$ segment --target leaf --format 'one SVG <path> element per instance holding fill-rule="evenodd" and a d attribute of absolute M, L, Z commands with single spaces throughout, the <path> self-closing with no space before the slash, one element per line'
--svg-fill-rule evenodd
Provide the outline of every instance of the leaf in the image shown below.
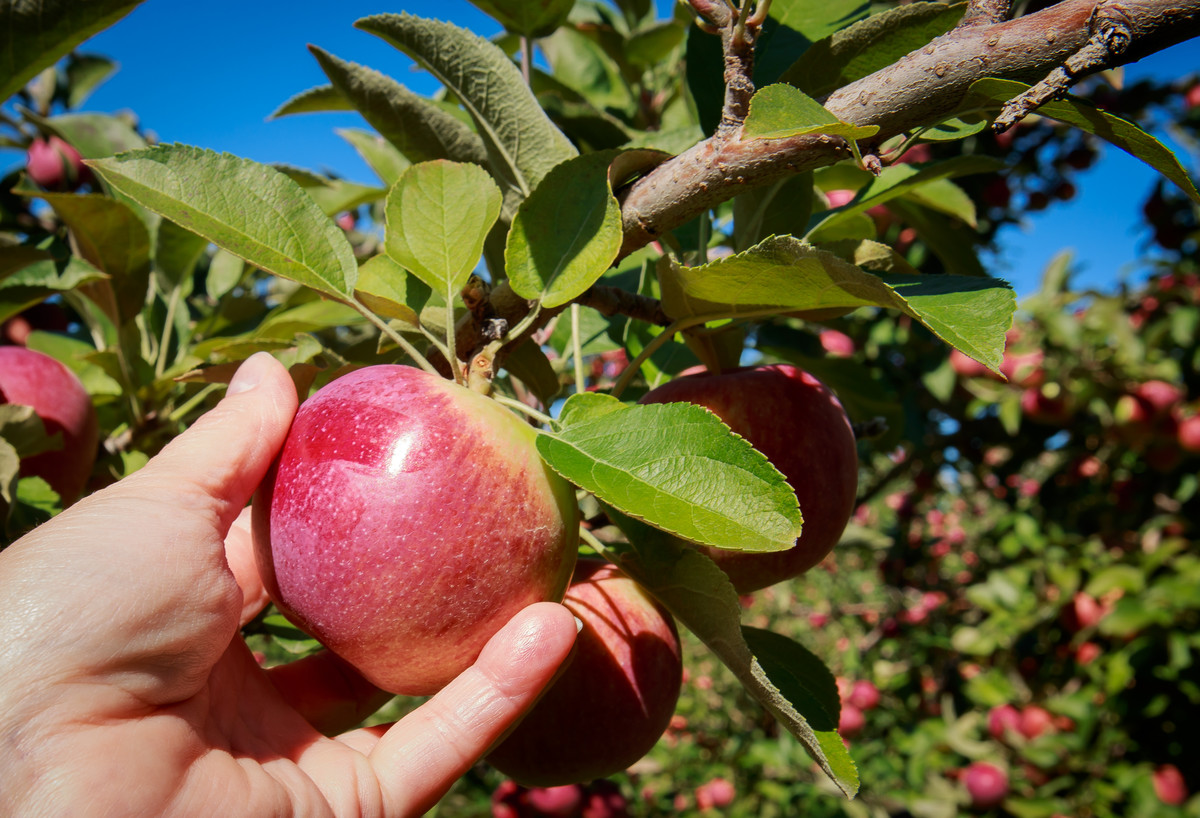
<path fill-rule="evenodd" d="M 544 406 L 550 406 L 561 389 L 558 375 L 541 347 L 534 343 L 523 343 L 517 345 L 504 360 L 504 369 L 527 386 Z"/>
<path fill-rule="evenodd" d="M 117 153 L 146 147 L 147 143 L 124 118 L 104 114 L 84 113 L 71 113 L 52 117 L 44 121 L 45 126 L 76 148 L 83 159 L 94 159 L 110 156 Z"/>
<path fill-rule="evenodd" d="M 63 448 L 63 436 L 61 431 L 49 435 L 42 419 L 31 406 L 5 403 L 0 405 L 0 438 L 8 442 L 14 449 L 19 458 L 25 458 L 49 451 L 57 451 Z"/>
<path fill-rule="evenodd" d="M 539 38 L 547 36 L 564 23 L 576 0 L 471 0 L 472 4 L 501 23 L 509 32 L 533 38 Z"/>
<path fill-rule="evenodd" d="M 241 258 L 225 249 L 218 249 L 211 258 L 205 284 L 206 292 L 212 299 L 219 300 L 234 289 L 240 283 L 245 272 L 245 263 Z"/>
<path fill-rule="evenodd" d="M 53 295 L 70 291 L 89 283 L 104 280 L 105 275 L 78 256 L 72 256 L 64 262 L 53 260 L 38 261 L 23 268 L 0 282 L 0 321 L 6 320 L 27 308 Z"/>
<path fill-rule="evenodd" d="M 873 305 L 897 309 L 921 322 L 942 339 L 997 372 L 1015 307 L 1015 295 L 1007 283 L 989 278 L 890 274 L 884 277 L 872 275 L 826 251 L 822 251 L 791 236 L 771 238 L 745 252 L 696 267 L 680 267 L 669 258 L 661 260 L 659 274 L 663 289 L 663 308 L 674 318 L 711 315 L 717 317 L 773 310 L 783 312 Z"/>
<path fill-rule="evenodd" d="M 364 185 L 341 179 L 323 179 L 321 184 L 311 185 L 299 184 L 317 204 L 323 213 L 330 217 L 342 212 L 355 210 L 361 206 L 383 200 L 388 192 L 386 188 Z"/>
<path fill-rule="evenodd" d="M 353 146 L 362 158 L 389 188 L 396 182 L 402 172 L 409 167 L 412 163 L 390 143 L 377 134 L 363 130 L 343 128 L 334 131 Z"/>
<path fill-rule="evenodd" d="M 12 274 L 17 272 L 36 262 L 51 259 L 51 255 L 48 251 L 26 244 L 15 244 L 11 245 L 0 245 L 0 281 Z"/>
<path fill-rule="evenodd" d="M 813 43 L 780 78 L 781 82 L 793 85 L 813 97 L 819 98 L 891 64 L 951 29 L 963 15 L 965 4 L 948 6 L 942 3 L 917 2 L 882 11 Z"/>
<path fill-rule="evenodd" d="M 831 134 L 853 140 L 869 137 L 879 131 L 878 126 L 857 126 L 840 120 L 817 102 L 795 87 L 784 84 L 772 84 L 761 89 L 751 98 L 749 112 L 743 124 L 743 133 L 746 137 L 768 139 L 786 138 L 811 134 Z"/>
<path fill-rule="evenodd" d="M 771 235 L 801 234 L 806 230 L 813 204 L 813 176 L 811 171 L 790 176 L 769 185 L 757 186 L 733 199 L 734 241 L 735 250 L 742 251 Z"/>
<path fill-rule="evenodd" d="M 547 175 L 529 197 L 522 202 L 513 221 L 505 252 L 506 271 L 513 291 L 524 298 L 541 300 L 545 307 L 562 306 L 577 297 L 600 278 L 616 258 L 622 242 L 621 213 L 609 182 L 609 166 L 615 157 L 612 151 L 584 155 L 564 162 Z"/>
<path fill-rule="evenodd" d="M 339 94 L 348 101 L 379 134 L 390 143 L 412 164 L 441 158 L 484 165 L 489 158 L 482 139 L 467 126 L 429 100 L 416 95 L 388 76 L 367 67 L 343 60 L 311 44 L 309 49 Z"/>
<path fill-rule="evenodd" d="M 1000 160 L 985 156 L 958 156 L 947 160 L 926 165 L 919 168 L 907 165 L 894 165 L 885 169 L 878 177 L 874 177 L 853 201 L 834 212 L 809 231 L 807 238 L 811 241 L 825 241 L 824 232 L 832 229 L 841 221 L 848 220 L 875 206 L 915 191 L 925 185 L 945 179 L 980 173 L 993 172 L 1004 166 Z"/>
<path fill-rule="evenodd" d="M 419 325 L 419 314 L 431 295 L 429 287 L 415 276 L 409 276 L 407 271 L 386 254 L 380 253 L 367 260 L 360 268 L 355 293 L 359 300 L 379 316 L 399 320 L 416 329 Z"/>
<path fill-rule="evenodd" d="M 979 241 L 978 233 L 967 225 L 945 218 L 909 201 L 906 196 L 890 201 L 888 206 L 901 220 L 914 228 L 923 242 L 941 261 L 947 273 L 953 275 L 982 277 L 988 275 L 979 259 L 975 249 Z"/>
<path fill-rule="evenodd" d="M 471 116 L 486 146 L 490 165 L 494 174 L 527 196 L 554 166 L 576 154 L 576 150 L 545 115 L 517 68 L 501 49 L 477 35 L 448 23 L 424 19 L 403 13 L 376 15 L 359 20 L 355 26 L 382 38 L 410 56 L 431 73 L 457 97 Z"/>
<path fill-rule="evenodd" d="M 190 278 L 197 264 L 207 249 L 209 243 L 202 237 L 181 227 L 169 220 L 162 220 L 156 238 L 155 265 L 158 272 L 164 275 L 175 286 Z"/>
<path fill-rule="evenodd" d="M 645 67 L 649 67 L 669 57 L 674 50 L 684 43 L 688 27 L 677 20 L 665 20 L 639 29 L 631 34 L 624 44 L 625 56 L 634 64 Z"/>
<path fill-rule="evenodd" d="M 66 104 L 69 109 L 77 109 L 82 105 L 95 89 L 111 76 L 117 69 L 117 64 L 107 57 L 101 55 L 73 53 L 68 61 L 65 70 L 69 88 Z"/>
<path fill-rule="evenodd" d="M 794 492 L 768 460 L 709 411 L 689 403 L 624 406 L 611 397 L 606 401 L 576 395 L 569 398 L 560 417 L 561 432 L 538 434 L 537 448 L 548 464 L 567 479 L 628 514 L 691 541 L 735 550 L 776 551 L 793 547 L 802 527 Z"/>
<path fill-rule="evenodd" d="M 264 270 L 339 299 L 351 299 L 358 266 L 346 236 L 297 184 L 275 169 L 245 159 L 188 146 L 168 144 L 88 163 L 111 185 L 145 206 Z"/>
<path fill-rule="evenodd" d="M 311 88 L 297 94 L 287 100 L 269 116 L 273 119 L 296 114 L 347 111 L 355 110 L 355 106 L 332 85 L 324 85 Z"/>
<path fill-rule="evenodd" d="M 830 673 L 813 654 L 785 637 L 741 626 L 739 598 L 728 578 L 709 557 L 611 509 L 608 514 L 628 538 L 636 553 L 621 558 L 620 567 L 659 600 L 673 616 L 714 652 L 746 688 L 788 731 L 803 743 L 807 751 L 848 798 L 856 795 L 859 784 L 856 768 L 836 730 L 837 692 Z"/>
<path fill-rule="evenodd" d="M 1038 114 L 1072 125 L 1106 140 L 1149 165 L 1174 183 L 1196 203 L 1200 205 L 1200 192 L 1174 154 L 1158 140 L 1135 124 L 1098 108 L 1091 103 L 1069 94 L 1065 99 L 1048 102 L 1037 109 Z M 999 109 L 1009 100 L 1021 94 L 1031 87 L 1019 82 L 986 77 L 973 83 L 962 106 L 966 110 L 978 107 Z"/>
<path fill-rule="evenodd" d="M 770 17 L 781 24 L 801 34 L 811 42 L 815 42 L 833 34 L 866 16 L 869 11 L 869 4 L 864 0 L 828 0 L 817 4 L 809 0 L 776 0 L 770 7 Z"/>
<path fill-rule="evenodd" d="M 0 78 L 0 100 L 7 100 L 42 70 L 53 65 L 63 56 L 93 35 L 114 24 L 140 4 L 141 0 L 92 0 L 86 3 L 75 0 L 6 0 L 0 4 Z"/>
<path fill-rule="evenodd" d="M 414 274 L 450 302 L 465 283 L 482 256 L 484 239 L 501 214 L 502 193 L 485 170 L 476 165 L 437 160 L 412 166 L 403 173 L 387 197 L 385 250 L 396 262 Z"/>

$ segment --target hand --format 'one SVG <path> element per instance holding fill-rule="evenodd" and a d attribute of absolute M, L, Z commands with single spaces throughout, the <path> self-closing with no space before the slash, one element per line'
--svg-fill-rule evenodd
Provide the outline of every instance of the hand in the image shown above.
<path fill-rule="evenodd" d="M 239 636 L 239 627 L 266 604 L 245 528 L 234 525 L 283 442 L 298 402 L 291 381 L 275 359 L 260 353 L 241 366 L 224 400 L 135 474 L 73 506 L 0 553 L 0 815 L 104 816 L 403 816 L 424 812 L 488 749 L 535 699 L 569 651 L 576 631 L 572 615 L 562 606 L 544 602 L 525 609 L 489 642 L 474 666 L 403 721 L 389 728 L 357 729 L 330 739 L 323 733 L 348 728 L 380 704 L 380 693 L 329 653 L 264 672 Z"/>

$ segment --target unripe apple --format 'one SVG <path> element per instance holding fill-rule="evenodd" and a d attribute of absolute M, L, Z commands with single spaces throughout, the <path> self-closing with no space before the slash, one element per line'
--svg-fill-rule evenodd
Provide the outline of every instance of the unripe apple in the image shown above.
<path fill-rule="evenodd" d="M 503 773 L 526 785 L 550 786 L 589 781 L 619 772 L 643 757 L 661 737 L 670 722 L 681 690 L 682 668 L 680 645 L 674 619 L 633 580 L 603 560 L 581 559 L 563 603 L 584 623 L 571 654 L 556 680 L 514 730 L 486 758 Z"/>
<path fill-rule="evenodd" d="M 46 190 L 73 190 L 83 183 L 88 172 L 87 167 L 83 165 L 81 156 L 75 148 L 57 136 L 50 136 L 49 139 L 35 139 L 29 146 L 26 157 L 26 170 L 31 180 Z"/>
<path fill-rule="evenodd" d="M 1020 732 L 1020 712 L 1010 704 L 1004 704 L 991 709 L 988 714 L 988 732 L 995 740 L 1003 740 L 1009 730 Z"/>
<path fill-rule="evenodd" d="M 562 598 L 575 562 L 579 517 L 572 487 L 543 463 L 535 448 L 535 430 L 498 403 L 447 380 L 411 367 L 380 365 L 357 370 L 329 383 L 301 405 L 282 450 L 253 502 L 253 530 L 258 564 L 269 596 L 287 617 L 357 668 L 372 683 L 390 692 L 412 695 L 432 694 L 471 665 L 489 638 L 527 604 Z"/>
<path fill-rule="evenodd" d="M 1008 794 L 1009 783 L 1007 774 L 999 768 L 985 762 L 974 762 L 967 767 L 962 777 L 971 799 L 972 806 L 978 809 L 989 809 L 1000 804 Z"/>
<path fill-rule="evenodd" d="M 1181 805 L 1187 800 L 1189 792 L 1186 783 L 1179 769 L 1174 764 L 1166 764 L 1158 767 L 1153 773 L 1153 785 L 1155 793 L 1162 802 L 1169 805 Z"/>
<path fill-rule="evenodd" d="M 58 493 L 64 506 L 71 504 L 82 494 L 95 462 L 99 438 L 98 420 L 90 397 L 80 380 L 62 363 L 43 353 L 17 346 L 0 347 L 0 403 L 30 406 L 43 422 L 47 435 L 62 434 L 62 447 L 25 458 L 20 465 L 20 475 L 41 477 Z"/>
<path fill-rule="evenodd" d="M 836 545 L 853 511 L 857 488 L 858 466 L 855 437 L 843 407 L 830 390 L 810 374 L 786 363 L 727 371 L 720 375 L 697 373 L 678 378 L 651 391 L 641 399 L 642 403 L 690 402 L 707 408 L 769 459 L 794 488 L 804 520 L 802 534 L 795 546 L 784 551 L 754 554 L 709 548 L 705 551 L 726 572 L 740 595 L 798 576 L 821 561 Z"/>

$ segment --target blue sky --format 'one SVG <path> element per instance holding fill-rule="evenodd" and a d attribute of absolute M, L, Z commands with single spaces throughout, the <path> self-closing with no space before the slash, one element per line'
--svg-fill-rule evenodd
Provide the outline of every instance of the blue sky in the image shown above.
<path fill-rule="evenodd" d="M 497 33 L 500 27 L 465 0 L 441 0 L 437 3 L 411 3 L 398 7 L 365 0 L 266 2 L 211 0 L 201 5 L 163 0 L 147 0 L 120 23 L 91 39 L 81 50 L 108 55 L 120 64 L 120 70 L 91 97 L 85 108 L 102 112 L 131 108 L 164 141 L 176 141 L 226 151 L 263 162 L 280 162 L 316 170 L 330 169 L 355 181 L 370 182 L 376 178 L 350 146 L 333 132 L 340 127 L 366 128 L 358 114 L 314 114 L 268 120 L 270 113 L 292 95 L 326 81 L 305 45 L 314 43 L 342 58 L 365 64 L 396 77 L 417 93 L 430 94 L 438 87 L 430 76 L 413 70 L 411 60 L 378 38 L 353 28 L 354 20 L 383 11 L 408 11 L 457 23 L 487 37 Z M 993 273 L 1012 282 L 1022 296 L 1036 288 L 1042 268 L 1061 248 L 1074 247 L 1082 270 L 1079 281 L 1102 288 L 1112 287 L 1120 274 L 1130 272 L 1138 253 L 1137 219 L 1140 202 L 1156 178 L 1155 173 L 1116 148 L 1106 148 L 1102 161 L 1079 179 L 1080 196 L 1068 204 L 1056 203 L 1045 213 L 1033 214 L 1023 228 L 1006 231 L 999 256 L 989 265 Z M 1200 69 L 1200 41 L 1193 40 L 1126 68 L 1128 81 L 1148 75 L 1177 77 Z M 1181 161 L 1196 175 L 1200 158 L 1180 154 Z M 0 164 L 7 166 L 17 160 L 13 154 L 0 154 Z"/>

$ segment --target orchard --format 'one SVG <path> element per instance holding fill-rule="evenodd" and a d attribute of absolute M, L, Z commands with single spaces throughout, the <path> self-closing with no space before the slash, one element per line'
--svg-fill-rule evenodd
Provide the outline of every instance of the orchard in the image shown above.
<path fill-rule="evenodd" d="M 279 100 L 273 118 L 356 111 L 363 127 L 339 131 L 376 175 L 368 182 L 162 139 L 130 114 L 87 111 L 88 96 L 116 67 L 85 44 L 141 1 L 0 3 L 0 152 L 7 173 L 0 182 L 0 491 L 5 547 L 78 501 L 128 477 L 217 403 L 243 360 L 265 351 L 287 367 L 302 404 L 284 446 L 251 502 L 255 557 L 271 605 L 236 634 L 268 668 L 330 650 L 380 690 L 368 726 L 393 722 L 460 674 L 515 612 L 536 601 L 563 602 L 581 624 L 574 650 L 528 715 L 442 797 L 436 814 L 459 816 L 1072 816 L 1200 816 L 1200 551 L 1200 146 L 1200 74 L 1126 84 L 1121 67 L 1200 35 L 1200 1 L 927 2 L 471 0 L 502 32 L 491 38 L 430 17 L 386 8 L 353 24 L 407 56 L 442 88 L 433 96 L 316 43 L 307 46 L 327 81 Z M 1033 213 L 1052 212 L 1086 191 L 1099 156 L 1122 150 L 1158 172 L 1157 184 L 1116 203 L 1137 226 L 1140 274 L 1084 285 L 1071 254 L 1057 255 L 1022 299 L 992 268 L 1001 237 Z"/>

